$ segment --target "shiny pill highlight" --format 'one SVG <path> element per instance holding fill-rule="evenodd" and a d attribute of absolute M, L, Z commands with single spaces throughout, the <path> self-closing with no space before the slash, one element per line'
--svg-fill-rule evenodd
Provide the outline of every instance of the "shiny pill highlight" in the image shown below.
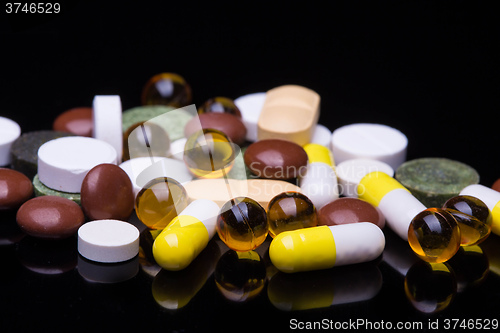
<path fill-rule="evenodd" d="M 385 246 L 385 237 L 379 227 L 370 222 L 359 222 L 361 223 L 332 226 L 322 226 L 283 232 L 276 236 L 271 243 L 269 251 L 270 258 L 274 266 L 282 272 L 289 273 L 326 269 L 337 266 L 366 262 L 376 259 L 383 251 Z"/>

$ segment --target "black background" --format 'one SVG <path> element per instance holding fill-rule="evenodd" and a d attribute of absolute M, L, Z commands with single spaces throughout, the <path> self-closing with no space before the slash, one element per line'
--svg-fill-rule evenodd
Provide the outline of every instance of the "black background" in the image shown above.
<path fill-rule="evenodd" d="M 446 157 L 469 164 L 480 172 L 482 184 L 489 186 L 499 177 L 497 120 L 499 107 L 499 27 L 495 11 L 489 5 L 471 1 L 339 1 L 321 5 L 314 2 L 286 3 L 280 7 L 258 2 L 234 2 L 229 4 L 170 1 L 156 2 L 123 1 L 112 5 L 91 1 L 63 2 L 61 14 L 5 14 L 2 7 L 0 19 L 0 114 L 18 122 L 24 132 L 50 128 L 56 115 L 72 107 L 91 105 L 94 94 L 119 94 L 125 109 L 139 105 L 142 87 L 151 76 L 161 72 L 177 72 L 191 84 L 195 105 L 215 96 L 237 97 L 248 93 L 264 91 L 283 84 L 300 84 L 317 91 L 322 97 L 320 123 L 332 129 L 355 122 L 375 122 L 394 126 L 409 138 L 408 159 L 430 156 Z M 82 279 L 76 269 L 59 275 L 42 275 L 21 266 L 18 244 L 1 247 L 0 319 L 10 332 L 18 327 L 36 329 L 47 327 L 69 330 L 91 328 L 123 330 L 160 328 L 167 331 L 201 331 L 209 327 L 223 326 L 233 331 L 240 329 L 264 330 L 270 326 L 286 332 L 289 318 L 346 320 L 364 317 L 381 320 L 420 320 L 454 318 L 498 318 L 499 277 L 491 272 L 482 286 L 459 295 L 448 309 L 433 316 L 420 313 L 410 305 L 404 294 L 403 278 L 383 262 L 379 266 L 385 281 L 382 290 L 370 301 L 309 311 L 287 313 L 276 309 L 269 303 L 265 291 L 249 303 L 237 304 L 225 300 L 217 290 L 212 276 L 188 306 L 177 312 L 166 311 L 157 306 L 151 296 L 149 279 L 140 274 L 130 282 L 114 285 L 91 284 Z M 500 237 L 492 236 L 488 241 L 499 249 Z"/>

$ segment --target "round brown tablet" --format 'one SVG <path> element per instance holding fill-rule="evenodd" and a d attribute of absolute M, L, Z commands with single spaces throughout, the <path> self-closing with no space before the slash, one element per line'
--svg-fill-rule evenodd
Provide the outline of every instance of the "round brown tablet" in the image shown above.
<path fill-rule="evenodd" d="M 68 199 L 56 196 L 41 196 L 29 200 L 22 205 L 19 209 L 16 216 L 17 223 L 24 232 L 34 237 L 48 239 L 63 239 L 75 234 L 79 227 L 84 223 L 85 219 L 82 211 L 79 205 Z"/>
<path fill-rule="evenodd" d="M 8 210 L 17 208 L 31 197 L 33 193 L 33 187 L 30 179 L 20 172 L 5 168 L 0 168 L 0 210 Z"/>
<path fill-rule="evenodd" d="M 93 123 L 92 112 L 92 108 L 88 107 L 78 107 L 66 111 L 60 114 L 54 121 L 53 126 L 54 131 L 58 131 L 67 132 L 77 135 L 81 136 L 92 137 Z"/>
<path fill-rule="evenodd" d="M 363 200 L 355 198 L 348 198 L 340 198 L 329 203 L 323 207 L 318 212 L 318 225 L 328 225 L 328 226 L 352 223 L 365 222 L 370 222 L 375 224 L 382 229 L 385 224 L 385 218 L 381 212 L 369 203 Z"/>
<path fill-rule="evenodd" d="M 492 188 L 493 189 L 500 192 L 500 178 L 498 179 L 493 183 Z"/>
<path fill-rule="evenodd" d="M 126 172 L 118 166 L 113 164 L 100 164 L 91 169 L 84 178 L 81 189 L 81 202 L 82 208 L 86 216 L 92 220 L 113 219 L 126 221 L 131 214 L 134 207 L 134 194 L 132 184 Z"/>
<path fill-rule="evenodd" d="M 258 141 L 250 145 L 245 152 L 244 157 L 244 161 L 247 167 L 258 177 L 272 179 L 280 179 L 284 180 L 297 177 L 303 172 L 307 164 L 308 158 L 307 154 L 303 148 L 294 142 L 276 139 L 268 139 Z"/>

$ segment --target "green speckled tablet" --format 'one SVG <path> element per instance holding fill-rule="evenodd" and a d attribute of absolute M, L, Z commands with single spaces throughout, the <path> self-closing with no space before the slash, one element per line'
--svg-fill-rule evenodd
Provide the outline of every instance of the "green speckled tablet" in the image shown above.
<path fill-rule="evenodd" d="M 12 161 L 11 165 L 12 169 L 16 170 L 23 173 L 31 180 L 37 174 L 38 152 L 39 147 L 48 141 L 62 137 L 70 136 L 74 136 L 74 134 L 63 132 L 47 130 L 42 130 L 40 131 L 36 131 L 24 133 L 12 144 L 11 151 L 11 155 Z"/>
<path fill-rule="evenodd" d="M 80 205 L 81 203 L 81 198 L 80 193 L 72 193 L 53 190 L 53 189 L 49 188 L 39 181 L 38 174 L 34 176 L 33 180 L 33 184 L 35 195 L 36 196 L 42 196 L 49 195 L 63 197 L 71 200 L 75 202 Z"/>
<path fill-rule="evenodd" d="M 417 198 L 427 207 L 442 207 L 445 201 L 454 196 L 459 195 L 459 192 L 466 186 L 479 183 L 479 175 L 475 169 L 463 163 L 445 158 L 420 158 L 403 163 L 396 171 L 395 178 L 400 182 Z"/>
<path fill-rule="evenodd" d="M 142 107 L 137 107 L 124 111 L 122 115 L 122 128 L 124 133 L 133 125 L 137 123 L 154 119 L 153 121 L 165 129 L 168 134 L 171 141 L 173 141 L 184 137 L 184 128 L 186 124 L 193 116 L 187 111 L 180 109 L 175 112 L 169 112 L 177 108 L 165 106 L 140 106 Z"/>

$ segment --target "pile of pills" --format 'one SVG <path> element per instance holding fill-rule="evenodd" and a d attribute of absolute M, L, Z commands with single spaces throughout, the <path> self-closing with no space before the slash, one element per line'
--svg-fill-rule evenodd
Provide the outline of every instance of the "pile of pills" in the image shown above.
<path fill-rule="evenodd" d="M 455 161 L 425 159 L 405 162 L 408 140 L 403 133 L 386 125 L 360 123 L 341 127 L 332 132 L 319 123 L 320 96 L 310 89 L 295 85 L 280 86 L 263 93 L 249 94 L 233 100 L 226 97 L 213 97 L 196 109 L 191 103 L 191 87 L 180 75 L 164 72 L 149 79 L 142 93 L 142 106 L 123 112 L 119 96 L 95 96 L 93 108 L 74 108 L 58 116 L 51 131 L 21 134 L 19 126 L 11 120 L 0 117 L 0 166 L 11 168 L 0 168 L 0 210 L 17 210 L 17 222 L 24 232 L 33 237 L 58 240 L 78 234 L 78 251 L 86 260 L 105 263 L 133 261 L 139 251 L 139 229 L 128 221 L 134 210 L 143 227 L 153 238 L 150 251 L 156 263 L 166 270 L 185 270 L 196 259 L 215 235 L 236 253 L 224 265 L 239 257 L 254 264 L 261 259 L 253 253 L 270 235 L 269 258 L 278 270 L 289 273 L 314 270 L 371 261 L 380 256 L 386 246 L 383 230 L 385 224 L 409 244 L 418 257 L 432 263 L 441 263 L 453 257 L 460 247 L 478 245 L 492 232 L 500 235 L 500 192 L 478 184 L 479 178 L 474 169 Z M 449 184 L 443 194 L 433 192 L 440 184 Z M 222 289 L 227 280 L 219 276 L 219 283 Z M 439 207 L 427 207 L 423 204 L 439 203 Z"/>

